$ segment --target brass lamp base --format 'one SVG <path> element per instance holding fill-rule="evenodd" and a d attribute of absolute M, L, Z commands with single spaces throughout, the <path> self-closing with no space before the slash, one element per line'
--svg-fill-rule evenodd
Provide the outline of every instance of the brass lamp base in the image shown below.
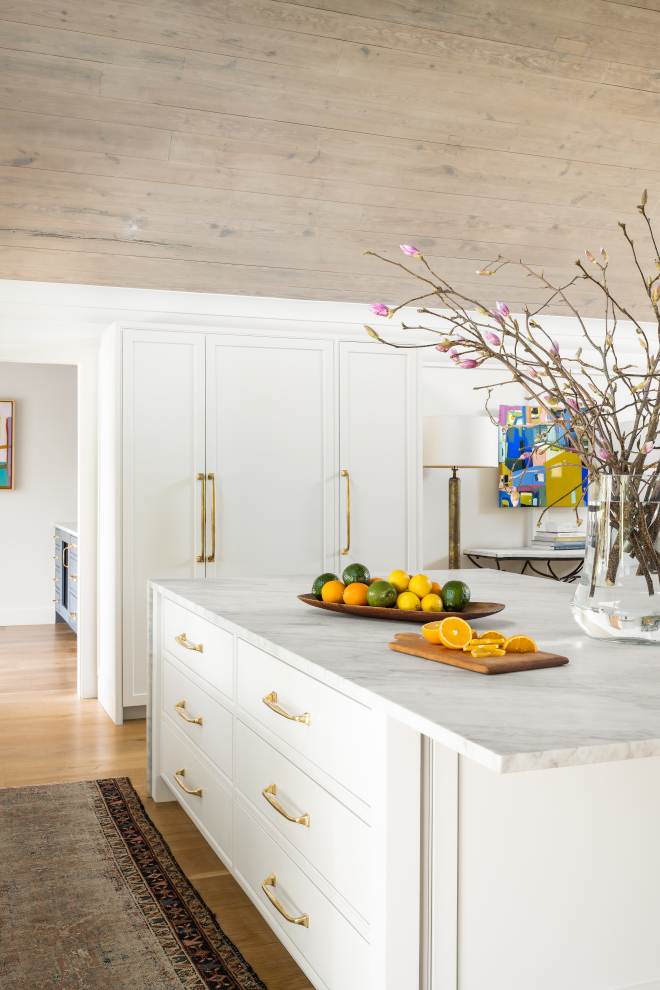
<path fill-rule="evenodd" d="M 460 566 L 460 480 L 457 475 L 457 467 L 452 467 L 453 475 L 449 480 L 449 565 L 449 569 L 458 569 Z"/>

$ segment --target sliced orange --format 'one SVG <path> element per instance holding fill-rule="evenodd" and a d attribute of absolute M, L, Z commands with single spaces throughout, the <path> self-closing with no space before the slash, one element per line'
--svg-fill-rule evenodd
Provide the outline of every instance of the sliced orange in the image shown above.
<path fill-rule="evenodd" d="M 537 645 L 531 638 L 525 635 L 516 635 L 507 639 L 504 644 L 504 648 L 507 653 L 512 653 L 537 652 Z"/>
<path fill-rule="evenodd" d="M 472 650 L 471 655 L 476 658 L 491 656 L 504 656 L 506 651 L 494 646 L 489 646 L 487 647 L 479 647 Z"/>
<path fill-rule="evenodd" d="M 472 629 L 465 620 L 457 617 L 448 617 L 440 622 L 438 628 L 438 633 L 441 644 L 452 649 L 459 649 L 471 642 L 472 636 Z"/>
<path fill-rule="evenodd" d="M 506 641 L 506 637 L 499 632 L 490 630 L 480 634 L 479 639 L 482 640 L 487 640 L 496 641 L 504 643 Z"/>
<path fill-rule="evenodd" d="M 352 605 L 367 605 L 367 599 L 368 585 L 361 582 L 355 582 L 346 586 L 343 592 L 343 600 L 345 604 Z"/>
<path fill-rule="evenodd" d="M 495 647 L 502 648 L 504 641 L 492 639 L 493 640 L 483 640 L 479 638 L 477 639 L 472 639 L 469 643 L 461 648 L 465 651 L 470 651 L 478 648 Z"/>
<path fill-rule="evenodd" d="M 422 626 L 422 632 L 425 638 L 430 642 L 439 646 L 440 640 L 438 629 L 443 620 L 433 621 L 434 622 L 427 623 Z"/>
<path fill-rule="evenodd" d="M 343 594 L 345 586 L 340 580 L 332 580 L 323 585 L 321 592 L 322 601 L 327 602 L 338 603 L 343 601 Z"/>

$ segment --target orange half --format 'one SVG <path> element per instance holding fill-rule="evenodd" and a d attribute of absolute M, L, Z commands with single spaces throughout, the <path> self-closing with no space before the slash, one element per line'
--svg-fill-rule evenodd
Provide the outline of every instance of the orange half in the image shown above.
<path fill-rule="evenodd" d="M 456 617 L 448 617 L 438 624 L 438 633 L 441 644 L 451 649 L 460 649 L 472 641 L 472 630 L 466 621 Z"/>
<path fill-rule="evenodd" d="M 537 652 L 537 645 L 531 638 L 525 635 L 517 635 L 507 639 L 504 645 L 504 650 L 508 653 L 514 653 Z"/>
<path fill-rule="evenodd" d="M 498 641 L 503 643 L 506 641 L 506 637 L 499 632 L 490 630 L 480 634 L 479 637 L 480 640 L 485 640 Z"/>
<path fill-rule="evenodd" d="M 438 628 L 443 620 L 439 620 L 422 625 L 422 632 L 425 638 L 430 642 L 436 645 L 440 645 L 440 639 L 438 631 Z"/>

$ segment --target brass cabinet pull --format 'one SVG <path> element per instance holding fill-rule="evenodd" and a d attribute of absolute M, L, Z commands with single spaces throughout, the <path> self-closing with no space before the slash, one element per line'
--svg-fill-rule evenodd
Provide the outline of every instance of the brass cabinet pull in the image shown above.
<path fill-rule="evenodd" d="M 185 709 L 185 700 L 183 700 L 174 706 L 175 711 L 187 722 L 192 724 L 196 724 L 203 725 L 203 716 L 196 718 L 190 718 L 184 713 L 183 709 Z"/>
<path fill-rule="evenodd" d="M 303 825 L 310 827 L 310 814 L 305 814 L 299 817 L 293 817 L 288 814 L 276 800 L 271 796 L 277 794 L 276 784 L 272 783 L 262 791 L 262 795 L 275 810 L 284 817 L 287 821 Z"/>
<path fill-rule="evenodd" d="M 52 558 L 55 560 L 59 560 L 61 559 L 59 555 L 57 555 Z"/>
<path fill-rule="evenodd" d="M 174 777 L 176 781 L 183 790 L 188 794 L 202 797 L 202 787 L 195 790 L 190 790 L 180 778 L 185 776 L 185 768 L 182 768 L 174 772 Z"/>
<path fill-rule="evenodd" d="M 275 896 L 268 888 L 276 886 L 276 876 L 274 873 L 262 882 L 262 889 L 270 901 L 282 916 L 290 923 L 303 926 L 309 928 L 309 914 L 304 914 L 297 918 L 295 918 L 287 913 Z"/>
<path fill-rule="evenodd" d="M 197 473 L 197 480 L 202 482 L 201 507 L 201 555 L 197 555 L 197 562 L 205 562 L 205 538 L 206 516 L 206 506 L 205 475 L 202 473 Z"/>
<path fill-rule="evenodd" d="M 348 470 L 341 470 L 341 476 L 347 479 L 346 513 L 347 542 L 347 546 L 341 550 L 342 555 L 346 555 L 350 551 L 351 529 L 351 516 L 350 493 L 350 478 Z"/>
<path fill-rule="evenodd" d="M 215 562 L 216 534 L 216 490 L 215 473 L 209 473 L 207 477 L 212 483 L 211 506 L 211 519 L 212 541 L 212 552 L 207 558 L 208 562 Z"/>
<path fill-rule="evenodd" d="M 69 576 L 69 577 L 71 581 L 76 582 L 78 581 L 77 575 L 75 574 L 73 574 Z"/>
<path fill-rule="evenodd" d="M 75 611 L 73 611 L 69 613 L 70 617 L 74 619 L 77 619 L 77 612 Z"/>
<path fill-rule="evenodd" d="M 176 642 L 177 642 L 185 648 L 189 650 L 196 651 L 203 653 L 203 644 L 199 643 L 196 647 L 188 643 L 186 638 L 186 634 L 185 632 L 175 637 Z"/>
<path fill-rule="evenodd" d="M 67 551 L 77 548 L 77 544 L 66 544 L 63 550 L 62 557 L 63 561 L 63 565 L 65 568 L 69 568 L 69 564 L 64 562 L 64 557 Z"/>
<path fill-rule="evenodd" d="M 54 582 L 60 582 L 61 579 L 57 577 L 53 578 Z"/>
<path fill-rule="evenodd" d="M 292 715 L 288 713 L 277 704 L 277 692 L 272 692 L 261 699 L 265 705 L 278 714 L 288 719 L 303 723 L 307 725 L 311 725 L 311 718 L 309 713 L 305 713 L 301 715 Z"/>

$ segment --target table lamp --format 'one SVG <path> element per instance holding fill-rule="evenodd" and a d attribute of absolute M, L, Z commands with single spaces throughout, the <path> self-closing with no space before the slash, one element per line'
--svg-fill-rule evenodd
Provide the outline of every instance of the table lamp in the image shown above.
<path fill-rule="evenodd" d="M 460 480 L 457 474 L 458 468 L 498 467 L 498 430 L 487 415 L 479 416 L 424 416 L 423 435 L 423 467 L 428 468 L 452 468 L 453 474 L 449 481 L 449 569 L 460 567 Z"/>

